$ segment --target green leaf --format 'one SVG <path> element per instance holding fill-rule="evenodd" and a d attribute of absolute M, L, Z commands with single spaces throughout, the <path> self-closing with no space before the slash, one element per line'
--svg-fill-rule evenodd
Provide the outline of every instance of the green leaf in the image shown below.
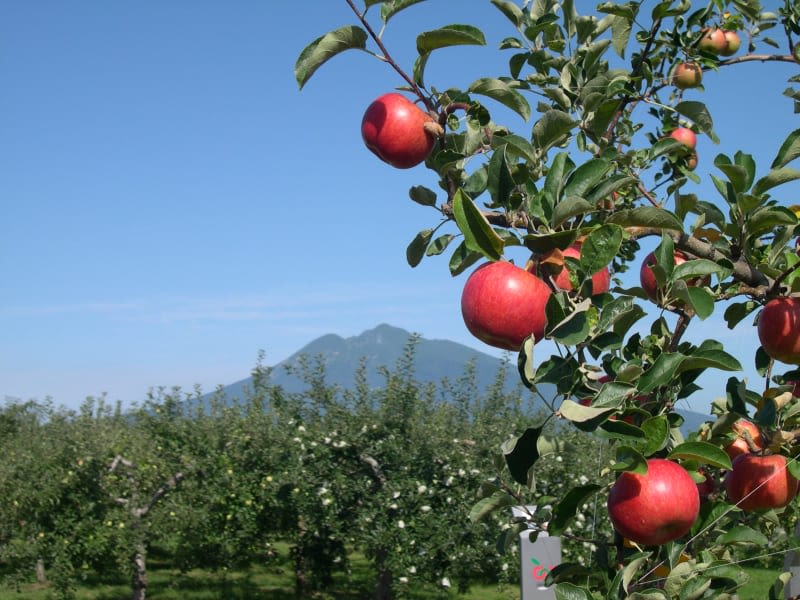
<path fill-rule="evenodd" d="M 415 202 L 424 206 L 436 206 L 437 197 L 435 192 L 424 186 L 412 186 L 409 191 L 409 197 Z"/>
<path fill-rule="evenodd" d="M 493 153 L 489 161 L 488 168 L 488 189 L 493 201 L 497 204 L 502 205 L 506 204 L 515 187 L 511 172 L 508 165 L 504 148 Z"/>
<path fill-rule="evenodd" d="M 668 458 L 676 458 L 695 461 L 712 466 L 724 469 L 731 469 L 731 461 L 727 454 L 719 447 L 708 442 L 698 441 L 690 441 L 677 445 L 670 453 Z"/>
<path fill-rule="evenodd" d="M 474 81 L 470 86 L 468 91 L 473 93 L 487 96 L 499 102 L 517 113 L 526 121 L 530 118 L 531 113 L 531 109 L 530 105 L 523 95 L 506 82 L 502 80 L 494 78 L 484 78 Z"/>
<path fill-rule="evenodd" d="M 572 518 L 576 515 L 578 510 L 587 500 L 591 496 L 603 487 L 597 484 L 586 484 L 588 485 L 577 486 L 569 490 L 569 491 L 554 508 L 552 517 L 549 522 L 548 527 L 548 533 L 551 535 L 560 535 L 567 526 Z"/>
<path fill-rule="evenodd" d="M 552 207 L 561 200 L 564 181 L 566 173 L 574 166 L 567 152 L 560 152 L 554 158 L 545 178 L 544 192 L 547 199 Z"/>
<path fill-rule="evenodd" d="M 621 210 L 609 216 L 606 222 L 615 224 L 625 227 L 648 227 L 679 231 L 683 231 L 683 225 L 679 219 L 672 213 L 664 209 L 655 207 L 637 207 L 637 208 Z"/>
<path fill-rule="evenodd" d="M 636 179 L 630 176 L 617 174 L 603 179 L 601 183 L 593 188 L 585 197 L 592 205 L 597 206 L 602 201 L 608 198 L 613 198 L 614 193 L 635 183 Z"/>
<path fill-rule="evenodd" d="M 443 234 L 432 241 L 426 252 L 426 256 L 433 256 L 442 254 L 446 250 L 450 243 L 456 237 L 452 234 Z"/>
<path fill-rule="evenodd" d="M 518 502 L 510 495 L 503 491 L 497 491 L 492 495 L 478 501 L 471 509 L 469 515 L 470 522 L 476 523 L 482 520 L 489 515 L 500 509 L 518 504 Z"/>
<path fill-rule="evenodd" d="M 593 597 L 589 590 L 580 587 L 574 584 L 566 582 L 556 584 L 555 589 L 555 600 L 592 600 Z"/>
<path fill-rule="evenodd" d="M 515 27 L 519 27 L 523 20 L 524 16 L 521 9 L 514 3 L 504 0 L 491 0 L 491 3 L 501 11 L 512 23 Z"/>
<path fill-rule="evenodd" d="M 542 430 L 541 428 L 528 428 L 520 437 L 513 441 L 513 445 L 507 452 L 504 446 L 505 459 L 511 475 L 516 482 L 522 485 L 529 485 L 528 473 L 539 457 L 537 442 Z"/>
<path fill-rule="evenodd" d="M 647 460 L 641 453 L 632 447 L 624 446 L 619 446 L 616 451 L 616 462 L 611 468 L 618 471 L 626 471 L 641 474 L 647 474 Z"/>
<path fill-rule="evenodd" d="M 471 199 L 459 189 L 453 197 L 453 212 L 456 223 L 460 230 L 464 235 L 467 248 L 475 252 L 479 252 L 493 260 L 497 260 L 501 258 L 504 245 L 503 242 Z"/>
<path fill-rule="evenodd" d="M 695 312 L 698 317 L 702 320 L 706 319 L 713 313 L 715 305 L 715 297 L 712 292 L 703 287 L 688 286 L 682 280 L 673 285 L 672 294 L 687 303 Z"/>
<path fill-rule="evenodd" d="M 424 0 L 390 0 L 383 2 L 381 9 L 381 18 L 386 24 L 394 15 L 407 8 Z"/>
<path fill-rule="evenodd" d="M 431 241 L 434 230 L 432 229 L 426 229 L 419 232 L 412 241 L 407 248 L 406 255 L 408 263 L 412 268 L 417 266 L 425 255 L 428 245 Z"/>
<path fill-rule="evenodd" d="M 692 120 L 702 132 L 709 133 L 713 131 L 713 120 L 706 106 L 702 102 L 694 101 L 682 101 L 675 106 L 675 110 L 680 114 Z"/>
<path fill-rule="evenodd" d="M 656 142 L 649 150 L 649 155 L 651 160 L 663 155 L 675 152 L 679 152 L 683 153 L 686 151 L 686 147 L 683 143 L 670 137 L 667 137 Z"/>
<path fill-rule="evenodd" d="M 746 191 L 747 179 L 747 172 L 744 167 L 736 165 L 726 164 L 721 164 L 716 166 L 727 176 L 735 191 L 741 193 Z"/>
<path fill-rule="evenodd" d="M 753 188 L 753 194 L 758 195 L 762 194 L 768 190 L 779 185 L 795 180 L 800 179 L 800 171 L 786 167 L 779 167 L 770 171 L 767 175 L 758 180 Z"/>
<path fill-rule="evenodd" d="M 672 380 L 681 364 L 685 359 L 685 355 L 678 353 L 673 353 L 665 352 L 660 354 L 651 367 L 645 371 L 639 381 L 638 386 L 639 391 L 643 393 L 647 393 L 660 386 L 670 384 Z"/>
<path fill-rule="evenodd" d="M 519 351 L 517 361 L 517 368 L 523 384 L 530 389 L 535 389 L 536 372 L 534 368 L 534 360 L 535 341 L 532 336 L 528 336 L 523 342 Z"/>
<path fill-rule="evenodd" d="M 681 279 L 685 280 L 695 278 L 701 278 L 712 274 L 716 274 L 725 271 L 724 267 L 711 260 L 705 259 L 693 259 L 677 265 L 673 268 L 673 279 Z"/>
<path fill-rule="evenodd" d="M 612 43 L 615 50 L 620 58 L 624 58 L 625 50 L 628 44 L 632 30 L 632 20 L 624 16 L 615 16 L 612 22 Z"/>
<path fill-rule="evenodd" d="M 700 369 L 713 368 L 726 371 L 741 371 L 742 367 L 737 359 L 723 350 L 717 349 L 705 349 L 696 351 L 690 355 L 685 357 L 677 371 L 679 373 L 696 369 Z"/>
<path fill-rule="evenodd" d="M 733 543 L 742 544 L 752 544 L 764 547 L 768 547 L 769 540 L 764 534 L 744 525 L 735 525 L 717 538 L 716 544 L 729 544 Z"/>
<path fill-rule="evenodd" d="M 534 146 L 538 148 L 543 152 L 555 145 L 565 141 L 569 133 L 576 124 L 570 115 L 560 110 L 553 109 L 546 112 L 534 125 L 532 134 Z"/>
<path fill-rule="evenodd" d="M 621 247 L 623 236 L 623 229 L 616 225 L 605 224 L 591 231 L 581 245 L 580 265 L 582 270 L 589 274 L 593 274 L 608 266 L 612 261 Z"/>
<path fill-rule="evenodd" d="M 559 414 L 564 418 L 575 423 L 582 423 L 596 420 L 614 413 L 616 408 L 612 406 L 599 407 L 597 406 L 585 406 L 567 398 L 562 403 L 559 409 Z"/>
<path fill-rule="evenodd" d="M 568 197 L 555 205 L 550 222 L 551 227 L 558 227 L 567 220 L 573 217 L 584 214 L 593 210 L 593 206 L 581 197 Z"/>
<path fill-rule="evenodd" d="M 457 276 L 463 272 L 482 258 L 482 254 L 468 249 L 465 241 L 462 241 L 457 247 L 450 259 L 449 264 L 449 269 L 452 276 Z"/>
<path fill-rule="evenodd" d="M 789 134 L 783 143 L 770 167 L 773 169 L 783 167 L 800 155 L 800 129 L 796 129 Z"/>
<path fill-rule="evenodd" d="M 495 135 L 492 140 L 492 148 L 496 150 L 505 147 L 507 154 L 517 156 L 524 159 L 529 162 L 536 162 L 535 148 L 525 139 L 516 135 Z"/>
<path fill-rule="evenodd" d="M 564 187 L 564 196 L 576 196 L 583 197 L 603 179 L 611 168 L 611 163 L 603 159 L 593 159 L 577 167 L 570 175 L 567 180 Z"/>
<path fill-rule="evenodd" d="M 753 236 L 762 234 L 771 231 L 776 227 L 783 226 L 793 226 L 797 224 L 797 217 L 792 211 L 787 208 L 779 206 L 769 206 L 760 208 L 751 213 L 746 220 L 746 228 L 748 235 Z"/>
<path fill-rule="evenodd" d="M 365 49 L 368 36 L 366 31 L 357 26 L 346 26 L 327 33 L 308 44 L 301 52 L 295 64 L 295 78 L 301 90 L 316 70 L 331 58 L 344 51 L 352 49 Z"/>
<path fill-rule="evenodd" d="M 438 29 L 421 33 L 417 38 L 417 50 L 420 55 L 429 53 L 434 50 L 446 47 L 461 45 L 486 45 L 485 37 L 481 30 L 475 27 L 468 25 L 453 24 Z"/>

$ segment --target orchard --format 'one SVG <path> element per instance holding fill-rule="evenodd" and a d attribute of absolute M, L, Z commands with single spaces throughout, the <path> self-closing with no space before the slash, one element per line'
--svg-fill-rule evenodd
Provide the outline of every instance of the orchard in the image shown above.
<path fill-rule="evenodd" d="M 430 220 L 405 249 L 410 266 L 446 253 L 450 276 L 464 278 L 461 312 L 468 331 L 485 344 L 517 352 L 520 380 L 535 395 L 542 384 L 554 384 L 558 396 L 543 399 L 550 411 L 511 440 L 496 439 L 503 467 L 483 485 L 470 516 L 477 520 L 515 505 L 540 507 L 504 535 L 526 531 L 566 536 L 589 502 L 606 508 L 615 531 L 597 530 L 585 561 L 560 564 L 547 577 L 558 598 L 731 598 L 742 584 L 741 548 L 768 552 L 769 541 L 794 531 L 797 509 L 800 402 L 794 387 L 800 376 L 800 275 L 798 201 L 786 191 L 800 174 L 791 164 L 800 156 L 800 129 L 787 126 L 784 137 L 773 140 L 772 161 L 760 162 L 746 149 L 724 147 L 725 132 L 714 130 L 715 106 L 703 102 L 708 73 L 733 78 L 746 63 L 782 63 L 786 78 L 763 92 L 786 95 L 787 114 L 770 115 L 786 124 L 800 108 L 800 6 L 789 0 L 767 9 L 754 0 L 603 2 L 585 14 L 589 3 L 491 0 L 509 27 L 497 50 L 508 58 L 503 73 L 478 73 L 466 89 L 438 87 L 425 76 L 429 61 L 440 49 L 487 44 L 483 30 L 468 23 L 471 3 L 454 3 L 453 24 L 418 33 L 414 64 L 399 64 L 382 38 L 397 13 L 417 10 L 420 0 L 346 0 L 354 21 L 308 43 L 296 61 L 295 76 L 301 89 L 325 62 L 349 50 L 363 51 L 397 74 L 397 90 L 368 90 L 364 101 L 363 142 L 376 157 L 374 169 L 409 168 L 410 199 L 432 211 Z M 614 457 L 597 470 L 597 477 L 552 497 L 537 478 L 553 455 L 542 451 L 541 432 L 554 424 L 594 434 Z M 751 341 L 757 379 L 742 377 L 743 365 L 717 338 L 693 342 L 689 333 L 716 311 L 739 339 Z M 698 431 L 682 434 L 678 402 L 699 396 L 713 397 L 712 416 Z M 426 169 L 435 176 L 437 190 L 413 182 L 414 173 Z M 721 147 L 717 155 L 698 155 L 697 140 L 704 137 Z M 708 372 L 716 373 L 720 389 L 706 390 L 697 383 Z M 783 574 L 763 597 L 778 597 L 789 576 Z M 710 180 L 715 197 L 700 197 L 693 186 Z M 628 271 L 640 274 L 639 285 L 622 286 Z"/>

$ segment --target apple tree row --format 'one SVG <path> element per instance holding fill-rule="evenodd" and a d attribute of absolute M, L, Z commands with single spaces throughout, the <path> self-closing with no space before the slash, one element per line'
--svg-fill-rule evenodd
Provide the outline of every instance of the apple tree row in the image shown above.
<path fill-rule="evenodd" d="M 406 169 L 425 164 L 439 187 L 412 185 L 410 199 L 433 210 L 435 222 L 418 233 L 405 251 L 412 268 L 426 257 L 448 253 L 450 274 L 465 277 L 460 307 L 466 328 L 485 344 L 518 352 L 521 381 L 535 393 L 545 383 L 559 391 L 543 421 L 530 423 L 513 444 L 503 444 L 504 469 L 484 486 L 475 514 L 484 516 L 513 502 L 553 508 L 530 516 L 527 527 L 560 535 L 577 519 L 586 500 L 602 497 L 616 534 L 591 541 L 598 550 L 589 566 L 566 562 L 549 575 L 559 598 L 623 598 L 731 597 L 745 579 L 731 552 L 739 544 L 762 547 L 796 522 L 800 405 L 794 382 L 800 380 L 799 211 L 785 191 L 800 175 L 790 164 L 800 156 L 800 130 L 788 127 L 765 164 L 743 149 L 725 149 L 713 158 L 697 156 L 698 134 L 718 144 L 726 135 L 714 129 L 713 107 L 703 103 L 703 77 L 712 70 L 733 78 L 742 63 L 784 63 L 789 86 L 778 81 L 763 92 L 787 95 L 800 108 L 800 93 L 791 86 L 800 80 L 800 6 L 788 0 L 769 12 L 756 0 L 714 0 L 698 7 L 687 0 L 602 2 L 590 13 L 578 2 L 490 0 L 509 26 L 497 49 L 509 57 L 503 73 L 477 74 L 467 89 L 438 89 L 424 76 L 431 55 L 440 48 L 487 44 L 483 29 L 461 22 L 418 33 L 417 56 L 412 65 L 399 65 L 382 39 L 397 13 L 422 9 L 418 0 L 346 0 L 355 22 L 315 38 L 299 54 L 294 73 L 301 89 L 323 64 L 344 51 L 360 50 L 380 59 L 398 75 L 398 90 L 381 90 L 364 112 L 360 133 L 367 148 L 389 166 Z M 535 487 L 544 463 L 537 446 L 544 426 L 555 420 L 605 439 L 614 458 L 595 477 L 546 502 Z M 716 312 L 753 347 L 753 364 L 763 381 L 740 378 L 741 362 L 716 339 L 695 340 L 687 333 Z M 677 403 L 700 395 L 714 397 L 713 418 L 687 437 L 681 433 Z M 716 197 L 705 198 L 695 191 L 700 163 Z M 719 389 L 701 390 L 699 379 L 710 370 L 718 373 Z M 523 248 L 529 255 L 525 264 L 513 264 L 508 255 Z M 469 4 L 451 13 L 469 21 Z M 658 242 L 652 253 L 644 250 L 648 237 Z"/>

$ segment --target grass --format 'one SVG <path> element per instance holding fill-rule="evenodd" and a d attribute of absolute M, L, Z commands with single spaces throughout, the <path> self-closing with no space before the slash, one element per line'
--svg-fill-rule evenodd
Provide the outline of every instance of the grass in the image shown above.
<path fill-rule="evenodd" d="M 266 566 L 255 566 L 246 570 L 225 573 L 202 570 L 181 573 L 152 559 L 149 574 L 148 598 L 156 600 L 296 600 L 292 567 L 284 548 L 277 563 Z M 330 591 L 318 595 L 316 600 L 359 600 L 372 597 L 374 575 L 368 562 L 362 556 L 354 555 L 351 562 L 352 571 L 349 575 L 338 574 Z M 409 591 L 412 600 L 446 599 L 471 600 L 519 600 L 519 588 L 515 584 L 485 585 L 475 584 L 468 594 L 447 593 L 431 586 L 413 586 Z M 128 581 L 109 581 L 89 578 L 77 590 L 78 600 L 127 600 L 131 594 Z M 760 568 L 746 568 L 750 580 L 739 592 L 739 600 L 763 600 L 780 571 Z M 54 596 L 51 587 L 29 583 L 18 590 L 0 586 L 0 600 L 51 600 Z"/>

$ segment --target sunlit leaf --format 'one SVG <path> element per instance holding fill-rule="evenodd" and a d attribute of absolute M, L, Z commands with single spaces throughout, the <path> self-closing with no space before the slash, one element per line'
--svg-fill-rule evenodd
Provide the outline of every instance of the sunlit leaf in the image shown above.
<path fill-rule="evenodd" d="M 390 0 L 383 2 L 381 9 L 381 17 L 384 22 L 388 22 L 394 15 L 407 8 L 424 0 Z"/>
<path fill-rule="evenodd" d="M 484 95 L 497 101 L 519 114 L 526 122 L 530 117 L 531 113 L 531 109 L 530 105 L 523 95 L 506 82 L 502 80 L 494 78 L 483 78 L 477 80 L 471 84 L 468 91 L 477 94 Z"/>
<path fill-rule="evenodd" d="M 470 198 L 459 189 L 453 197 L 453 214 L 460 231 L 464 234 L 466 246 L 474 252 L 479 252 L 493 260 L 498 260 L 502 255 L 504 245 L 502 240 L 493 229 L 485 217 Z"/>
<path fill-rule="evenodd" d="M 617 224 L 624 227 L 648 227 L 679 231 L 683 231 L 683 225 L 674 214 L 662 208 L 648 206 L 622 210 L 610 215 L 606 222 Z"/>
<path fill-rule="evenodd" d="M 417 49 L 419 54 L 422 55 L 441 48 L 462 45 L 486 45 L 485 37 L 481 30 L 471 25 L 452 24 L 438 29 L 421 33 L 417 38 Z"/>
<path fill-rule="evenodd" d="M 800 155 L 800 129 L 796 129 L 789 134 L 783 143 L 770 167 L 773 169 L 783 167 Z"/>
<path fill-rule="evenodd" d="M 433 231 L 432 229 L 425 229 L 417 234 L 407 248 L 406 255 L 408 264 L 413 268 L 417 266 L 425 255 L 428 245 L 432 239 Z"/>
<path fill-rule="evenodd" d="M 800 171 L 786 167 L 779 167 L 770 171 L 767 175 L 758 180 L 753 188 L 753 194 L 756 195 L 762 194 L 768 190 L 785 183 L 800 179 Z"/>
<path fill-rule="evenodd" d="M 301 52 L 295 64 L 295 77 L 300 90 L 320 66 L 339 53 L 352 49 L 365 49 L 368 36 L 366 31 L 357 26 L 346 26 L 327 33 L 308 44 Z"/>
<path fill-rule="evenodd" d="M 542 151 L 545 151 L 556 144 L 563 143 L 576 123 L 570 115 L 560 110 L 553 109 L 546 112 L 540 120 L 533 127 L 533 144 Z"/>
<path fill-rule="evenodd" d="M 675 447 L 669 454 L 669 458 L 677 458 L 695 461 L 712 466 L 724 469 L 731 469 L 731 461 L 729 457 L 720 447 L 708 442 L 698 441 L 685 442 Z"/>

